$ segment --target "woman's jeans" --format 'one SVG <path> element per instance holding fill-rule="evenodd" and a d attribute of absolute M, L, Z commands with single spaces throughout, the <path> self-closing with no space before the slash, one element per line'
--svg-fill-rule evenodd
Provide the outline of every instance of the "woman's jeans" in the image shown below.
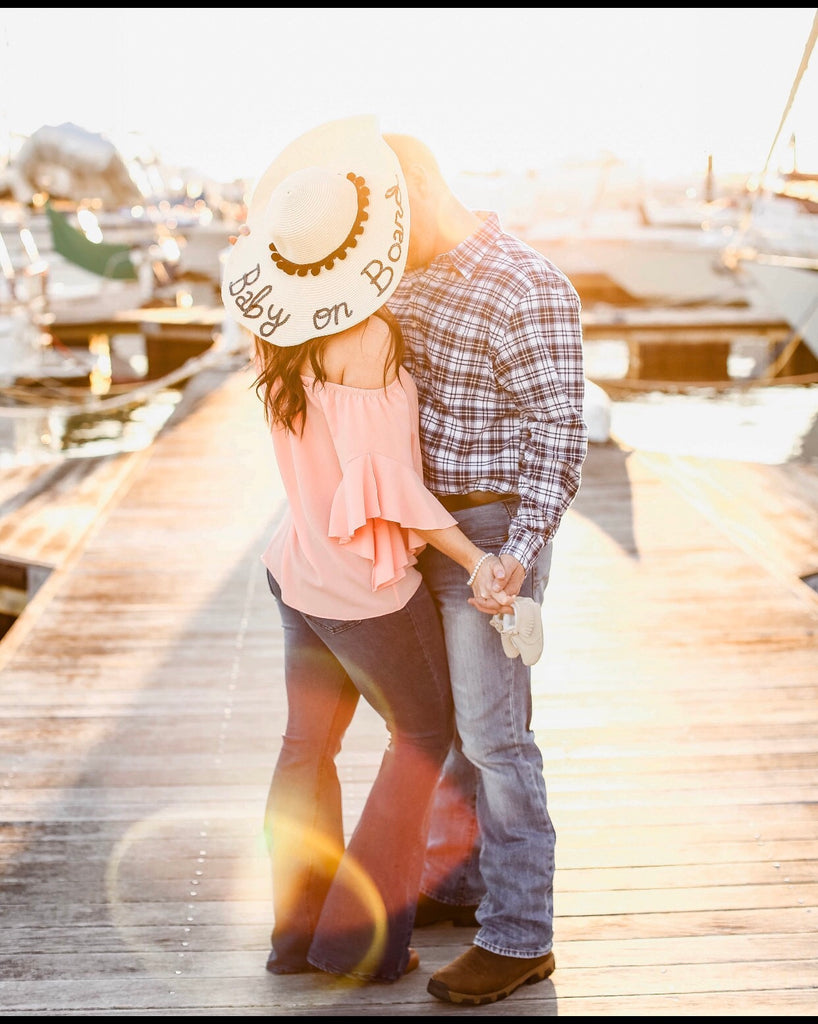
<path fill-rule="evenodd" d="M 550 951 L 553 939 L 553 878 L 555 866 L 555 832 L 548 812 L 542 758 L 532 730 L 531 668 L 504 655 L 501 639 L 488 617 L 464 601 L 469 594 L 464 570 L 432 548 L 426 548 L 417 563 L 439 607 L 443 621 L 455 707 L 458 740 L 448 758 L 431 813 L 429 844 L 420 890 L 446 904 L 479 905 L 476 944 L 498 954 L 534 958 Z M 482 549 L 497 553 L 507 537 L 510 521 L 518 504 L 516 500 L 471 508 L 455 513 L 461 529 Z M 551 545 L 547 544 L 527 576 L 519 593 L 542 602 L 550 568 Z"/>
<path fill-rule="evenodd" d="M 282 601 L 279 585 L 268 572 L 268 582 L 277 601 L 284 630 L 288 720 L 268 797 L 264 827 L 272 864 L 274 924 L 269 969 L 274 973 L 296 973 L 314 968 L 367 980 L 391 981 L 400 977 L 406 968 L 424 855 L 429 804 L 453 736 L 453 716 L 445 647 L 437 609 L 424 584 L 402 610 L 375 618 L 351 621 L 320 618 L 297 612 Z M 361 695 L 382 716 L 390 736 L 376 779 L 346 850 L 342 816 L 342 796 L 335 761 Z"/>

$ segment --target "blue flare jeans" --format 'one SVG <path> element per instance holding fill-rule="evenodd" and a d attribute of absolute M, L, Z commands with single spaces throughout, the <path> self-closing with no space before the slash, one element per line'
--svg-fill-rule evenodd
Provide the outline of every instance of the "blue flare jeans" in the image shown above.
<path fill-rule="evenodd" d="M 454 733 L 452 703 L 443 635 L 437 609 L 424 584 L 402 610 L 366 620 L 335 620 L 304 614 L 284 604 L 278 584 L 268 571 L 268 583 L 277 602 L 284 631 L 284 658 L 288 711 L 286 729 L 269 791 L 265 816 L 265 834 L 271 859 L 274 921 L 269 968 L 273 973 L 298 973 L 313 968 L 366 981 L 394 981 L 405 972 L 423 862 L 429 804 Z M 341 788 L 335 761 L 361 696 L 381 715 L 389 738 L 377 774 L 349 843 L 345 843 Z"/>

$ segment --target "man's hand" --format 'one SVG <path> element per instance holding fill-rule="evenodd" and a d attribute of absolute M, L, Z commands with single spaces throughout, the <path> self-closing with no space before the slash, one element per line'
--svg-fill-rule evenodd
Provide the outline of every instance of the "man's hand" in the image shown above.
<path fill-rule="evenodd" d="M 484 598 L 470 597 L 467 602 L 485 614 L 493 615 L 499 612 L 508 610 L 513 599 L 519 592 L 525 577 L 525 571 L 516 558 L 507 554 L 500 554 L 492 567 L 493 580 L 491 586 L 491 593 Z"/>

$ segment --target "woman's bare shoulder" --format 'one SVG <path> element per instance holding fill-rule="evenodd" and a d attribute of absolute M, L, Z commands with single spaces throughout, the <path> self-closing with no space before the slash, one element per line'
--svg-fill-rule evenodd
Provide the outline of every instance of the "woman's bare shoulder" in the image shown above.
<path fill-rule="evenodd" d="M 368 389 L 381 388 L 384 383 L 384 370 L 390 349 L 390 333 L 388 325 L 380 318 L 374 316 L 369 318 L 361 332 L 344 332 L 327 346 L 325 362 L 328 370 L 329 379 L 346 386 Z M 387 383 L 395 378 L 395 369 L 390 367 Z"/>

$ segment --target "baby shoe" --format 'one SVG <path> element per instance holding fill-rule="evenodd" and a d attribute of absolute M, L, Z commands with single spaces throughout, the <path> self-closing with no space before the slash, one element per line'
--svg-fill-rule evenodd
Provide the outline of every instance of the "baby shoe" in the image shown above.
<path fill-rule="evenodd" d="M 538 661 L 542 653 L 544 645 L 541 606 L 531 598 L 516 597 L 512 604 L 513 612 L 495 614 L 490 620 L 491 624 L 500 634 L 504 652 L 510 658 L 521 657 L 524 664 L 529 667 Z"/>

